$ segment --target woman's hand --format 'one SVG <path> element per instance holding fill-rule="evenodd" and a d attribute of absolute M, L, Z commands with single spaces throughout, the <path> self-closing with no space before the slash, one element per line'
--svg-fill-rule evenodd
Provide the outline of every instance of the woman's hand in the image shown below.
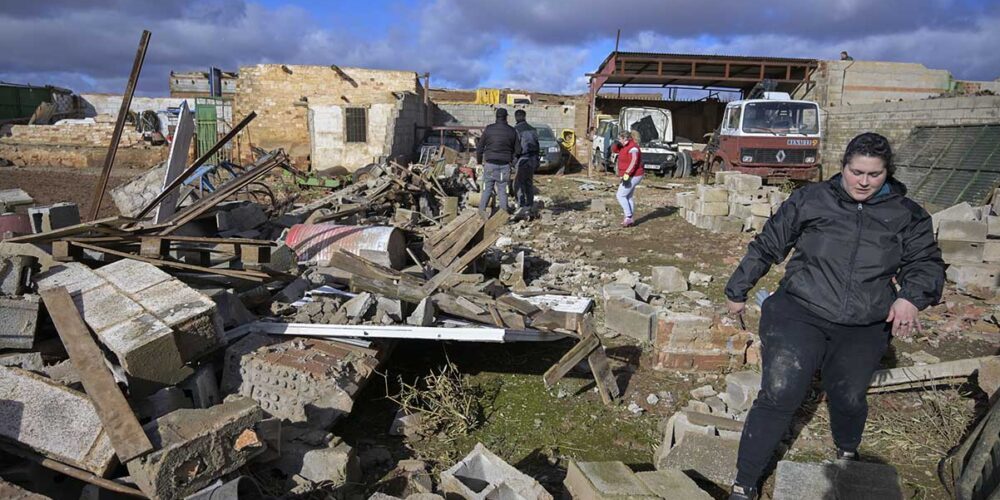
<path fill-rule="evenodd" d="M 908 337 L 912 335 L 914 331 L 922 332 L 920 324 L 918 320 L 918 309 L 910 302 L 902 298 L 897 298 L 890 308 L 886 321 L 892 323 L 892 332 L 893 336 L 904 337 Z"/>
<path fill-rule="evenodd" d="M 745 302 L 734 302 L 727 299 L 727 304 L 728 310 L 731 315 L 737 316 L 743 313 L 745 309 Z"/>

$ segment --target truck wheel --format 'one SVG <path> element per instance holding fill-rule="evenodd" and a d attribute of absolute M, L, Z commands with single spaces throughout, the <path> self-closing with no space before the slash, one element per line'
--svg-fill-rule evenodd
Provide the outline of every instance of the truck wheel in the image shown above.
<path fill-rule="evenodd" d="M 675 168 L 675 173 L 674 177 L 690 177 L 692 170 L 692 165 L 693 161 L 690 155 L 687 151 L 683 151 L 678 155 L 677 164 Z"/>

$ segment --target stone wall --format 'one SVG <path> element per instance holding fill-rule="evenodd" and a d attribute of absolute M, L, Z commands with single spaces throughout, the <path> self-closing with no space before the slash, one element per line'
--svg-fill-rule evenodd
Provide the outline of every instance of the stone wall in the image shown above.
<path fill-rule="evenodd" d="M 397 105 L 398 98 L 394 93 L 412 92 L 422 97 L 423 90 L 414 71 L 391 71 L 325 66 L 311 66 L 263 64 L 240 68 L 235 99 L 235 118 L 240 119 L 255 110 L 258 116 L 248 127 L 249 136 L 254 145 L 267 149 L 282 147 L 300 167 L 307 164 L 312 148 L 309 124 L 310 109 L 331 108 L 319 113 L 333 114 L 332 106 L 358 106 L 387 105 L 391 108 Z"/>
<path fill-rule="evenodd" d="M 918 100 L 940 95 L 951 90 L 953 81 L 949 71 L 930 69 L 921 64 L 871 61 L 841 61 L 820 61 L 819 68 L 813 75 L 816 84 L 811 90 L 795 93 L 796 97 L 815 101 L 825 108 L 903 100 Z"/>
<path fill-rule="evenodd" d="M 114 129 L 114 117 L 109 115 L 99 115 L 93 124 L 70 123 L 57 125 L 14 125 L 9 128 L 10 135 L 0 138 L 0 158 L 16 166 L 57 166 L 78 168 L 99 167 L 103 164 Z M 147 168 L 166 159 L 169 152 L 167 144 L 154 146 L 144 141 L 142 134 L 127 126 L 122 134 L 115 162 L 117 166 Z"/>
<path fill-rule="evenodd" d="M 433 122 L 437 126 L 451 125 L 472 126 L 485 126 L 495 122 L 496 109 L 502 107 L 508 110 L 510 124 L 514 123 L 513 115 L 516 110 L 523 109 L 527 114 L 527 122 L 536 125 L 548 125 L 558 136 L 560 129 L 576 129 L 576 105 L 495 105 L 460 103 L 436 103 Z"/>
<path fill-rule="evenodd" d="M 861 132 L 872 131 L 885 135 L 895 148 L 901 145 L 915 126 L 942 125 L 970 125 L 1000 122 L 1000 96 L 976 96 L 932 99 L 848 106 L 828 107 L 824 109 L 824 130 L 822 156 L 825 177 L 829 177 L 838 172 L 840 159 L 849 140 Z"/>

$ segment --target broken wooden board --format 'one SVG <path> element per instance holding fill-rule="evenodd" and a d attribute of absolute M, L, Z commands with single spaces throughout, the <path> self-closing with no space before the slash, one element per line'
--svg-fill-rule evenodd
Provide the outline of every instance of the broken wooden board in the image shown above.
<path fill-rule="evenodd" d="M 200 266 L 179 262 L 156 259 L 141 256 L 75 241 L 70 241 L 71 245 L 106 254 L 141 261 L 159 267 L 164 267 L 180 269 L 241 279 L 252 281 L 262 282 L 272 278 L 269 274 L 262 272 L 247 270 L 224 269 Z"/>
<path fill-rule="evenodd" d="M 4 241 L 12 243 L 34 243 L 50 241 L 73 235 L 81 234 L 93 231 L 108 232 L 118 232 L 117 226 L 134 221 L 134 220 L 119 216 L 115 216 L 93 221 L 65 227 L 51 231 L 10 238 Z"/>
<path fill-rule="evenodd" d="M 603 346 L 599 346 L 591 352 L 587 359 L 597 387 L 603 403 L 610 404 L 619 398 L 621 394 L 620 389 L 610 367 L 609 361 L 605 353 Z"/>
<path fill-rule="evenodd" d="M 115 451 L 121 461 L 126 462 L 152 451 L 153 446 L 132 411 L 105 362 L 105 358 L 79 313 L 70 295 L 64 287 L 38 291 L 43 300 L 76 371 L 79 375 L 87 395 L 91 400 Z"/>
<path fill-rule="evenodd" d="M 938 384 L 956 379 L 961 380 L 966 378 L 979 370 L 984 361 L 996 358 L 994 355 L 988 357 L 974 358 L 924 365 L 878 370 L 873 374 L 868 393 L 874 393 L 892 391 Z"/>
<path fill-rule="evenodd" d="M 543 381 L 547 387 L 551 388 L 554 384 L 564 377 L 569 371 L 583 360 L 589 357 L 590 353 L 600 346 L 600 342 L 596 335 L 591 334 L 582 337 L 578 343 L 572 348 L 555 364 L 543 374 Z"/>
<path fill-rule="evenodd" d="M 499 237 L 497 229 L 507 222 L 510 216 L 505 210 L 500 210 L 488 220 L 483 230 L 483 237 L 482 241 L 467 251 L 444 270 L 432 278 L 423 288 L 425 295 L 429 295 L 433 293 L 447 280 L 454 274 L 460 273 L 473 261 L 477 258 L 496 242 Z"/>

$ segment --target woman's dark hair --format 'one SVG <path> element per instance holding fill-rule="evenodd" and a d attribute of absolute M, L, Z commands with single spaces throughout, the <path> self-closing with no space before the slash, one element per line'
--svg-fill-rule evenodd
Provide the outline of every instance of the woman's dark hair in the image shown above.
<path fill-rule="evenodd" d="M 879 158 L 883 160 L 888 176 L 891 177 L 895 171 L 895 166 L 893 162 L 893 155 L 891 147 L 887 138 L 879 134 L 871 132 L 867 132 L 856 136 L 848 144 L 842 159 L 842 168 L 846 166 L 856 155 Z"/>

